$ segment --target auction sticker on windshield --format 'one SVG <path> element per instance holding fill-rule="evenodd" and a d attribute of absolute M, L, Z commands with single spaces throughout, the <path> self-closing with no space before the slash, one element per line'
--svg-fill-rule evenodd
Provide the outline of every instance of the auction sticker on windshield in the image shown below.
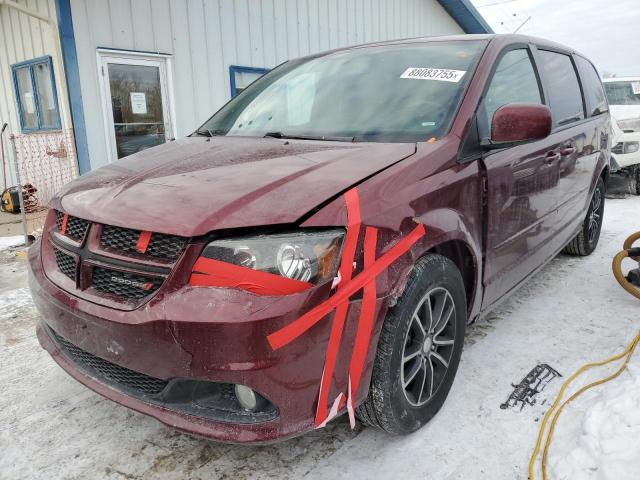
<path fill-rule="evenodd" d="M 415 79 L 432 80 L 452 82 L 458 83 L 467 71 L 458 70 L 423 67 L 409 67 L 403 73 L 400 78 L 411 79 Z"/>

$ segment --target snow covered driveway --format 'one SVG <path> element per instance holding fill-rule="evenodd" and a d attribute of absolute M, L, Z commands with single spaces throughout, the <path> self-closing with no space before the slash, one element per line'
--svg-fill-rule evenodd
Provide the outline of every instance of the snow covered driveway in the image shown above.
<path fill-rule="evenodd" d="M 587 361 L 604 359 L 623 349 L 639 327 L 640 303 L 622 290 L 611 276 L 611 259 L 629 233 L 640 229 L 640 197 L 608 201 L 601 241 L 595 253 L 586 259 L 560 255 L 490 316 L 469 329 L 458 376 L 443 410 L 423 429 L 405 438 L 392 437 L 371 429 L 350 430 L 346 417 L 339 418 L 327 428 L 275 446 L 255 447 L 223 445 L 177 433 L 149 418 L 123 408 L 83 388 L 62 371 L 38 345 L 33 330 L 38 317 L 27 294 L 25 259 L 0 251 L 0 479 L 73 479 L 298 478 L 394 478 L 447 479 L 525 479 L 527 463 L 542 415 L 565 378 Z M 640 351 L 632 361 L 631 371 L 571 403 L 560 419 L 551 449 L 551 478 L 584 479 L 639 478 Z M 551 380 L 532 406 L 501 409 L 516 384 L 537 364 L 547 364 L 564 376 Z"/>

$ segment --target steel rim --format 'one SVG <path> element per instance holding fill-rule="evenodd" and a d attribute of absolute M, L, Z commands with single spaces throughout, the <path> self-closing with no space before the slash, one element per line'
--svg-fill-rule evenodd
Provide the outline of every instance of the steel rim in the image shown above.
<path fill-rule="evenodd" d="M 601 215 L 600 209 L 602 202 L 602 193 L 599 187 L 597 187 L 594 193 L 591 203 L 591 208 L 589 217 L 588 236 L 589 243 L 593 244 L 599 230 Z"/>
<path fill-rule="evenodd" d="M 425 293 L 412 315 L 411 322 L 405 336 L 402 353 L 401 380 L 404 395 L 410 404 L 417 407 L 424 405 L 436 394 L 443 381 L 452 358 L 454 347 L 456 310 L 452 295 L 444 287 L 437 287 Z"/>

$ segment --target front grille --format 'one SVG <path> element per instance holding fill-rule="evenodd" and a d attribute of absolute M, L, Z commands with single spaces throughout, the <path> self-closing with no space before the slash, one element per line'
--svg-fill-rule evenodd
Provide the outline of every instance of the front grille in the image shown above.
<path fill-rule="evenodd" d="M 131 254 L 140 254 L 136 247 L 142 231 L 106 225 L 104 225 L 101 237 L 101 247 Z M 171 235 L 152 233 L 148 245 L 144 254 L 154 258 L 172 261 L 176 260 L 180 255 L 186 246 L 187 242 L 187 238 Z"/>
<path fill-rule="evenodd" d="M 70 239 L 74 239 L 75 243 L 66 241 L 55 235 L 50 236 L 55 262 L 51 267 L 76 283 L 76 288 L 71 292 L 81 297 L 94 300 L 98 297 L 105 297 L 110 302 L 121 302 L 125 309 L 135 308 L 145 301 L 161 287 L 173 264 L 186 249 L 189 239 L 185 237 L 155 233 L 107 225 L 94 224 L 90 221 L 75 217 L 56 210 L 54 219 L 55 225 L 50 228 Z M 100 245 L 102 250 L 93 249 L 93 241 L 87 240 L 90 228 L 100 228 Z M 122 256 L 132 258 L 130 262 Z"/>
<path fill-rule="evenodd" d="M 130 273 L 99 267 L 94 267 L 92 277 L 92 287 L 102 293 L 118 296 L 127 299 L 139 300 L 155 292 L 162 284 L 163 278 Z"/>
<path fill-rule="evenodd" d="M 86 220 L 71 216 L 68 215 L 66 227 L 64 234 L 65 235 L 77 241 L 82 241 L 89 227 L 90 222 Z M 64 219 L 64 213 L 57 211 L 56 214 L 56 224 L 57 228 L 61 233 Z"/>
<path fill-rule="evenodd" d="M 62 273 L 71 279 L 75 281 L 76 268 L 76 264 L 75 259 L 71 256 L 56 248 L 54 248 L 57 266 Z"/>
<path fill-rule="evenodd" d="M 71 359 L 81 368 L 96 377 L 107 383 L 117 384 L 118 386 L 127 388 L 144 395 L 156 395 L 163 391 L 169 382 L 166 380 L 160 379 L 143 374 L 112 363 L 83 350 L 77 347 L 63 338 L 51 329 L 50 331 L 55 339 Z"/>

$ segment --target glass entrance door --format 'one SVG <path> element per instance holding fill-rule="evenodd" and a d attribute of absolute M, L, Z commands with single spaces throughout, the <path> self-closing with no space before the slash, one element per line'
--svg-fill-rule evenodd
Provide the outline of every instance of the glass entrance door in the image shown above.
<path fill-rule="evenodd" d="M 163 143 L 172 136 L 169 117 L 166 82 L 166 71 L 164 59 L 150 60 L 135 58 L 125 58 L 104 55 L 102 59 L 103 88 L 105 96 L 105 118 L 110 146 L 112 161 Z"/>

